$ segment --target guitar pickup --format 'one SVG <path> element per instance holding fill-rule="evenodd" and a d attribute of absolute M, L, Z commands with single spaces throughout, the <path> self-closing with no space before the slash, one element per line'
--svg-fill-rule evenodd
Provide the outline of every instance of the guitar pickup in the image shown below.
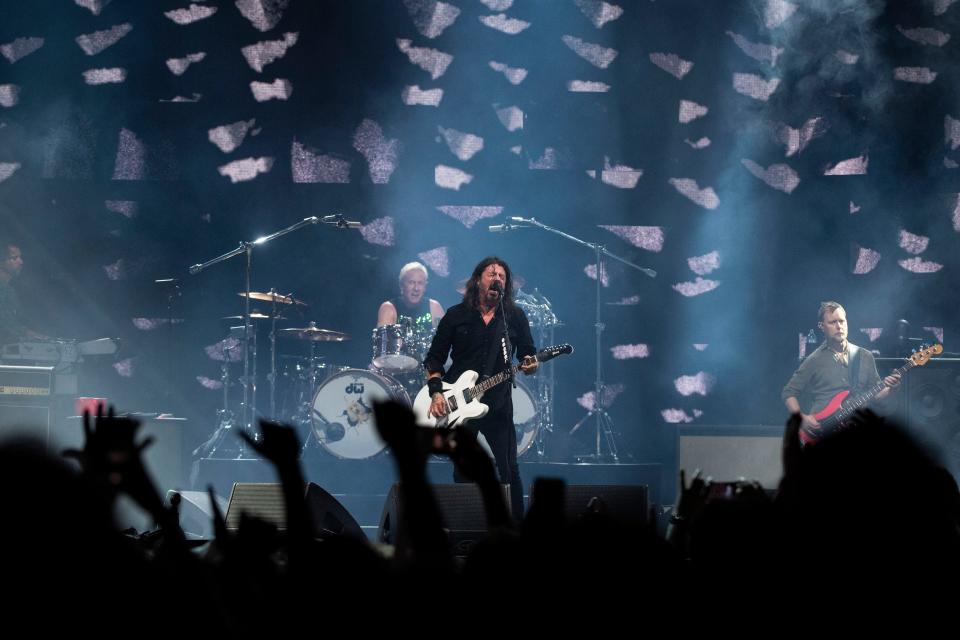
<path fill-rule="evenodd" d="M 454 394 L 447 399 L 448 408 L 452 412 L 458 410 L 458 403 L 457 398 Z"/>

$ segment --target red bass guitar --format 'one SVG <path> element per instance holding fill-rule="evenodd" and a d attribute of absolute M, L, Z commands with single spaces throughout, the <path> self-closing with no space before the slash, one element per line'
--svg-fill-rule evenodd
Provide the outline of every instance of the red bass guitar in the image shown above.
<path fill-rule="evenodd" d="M 854 412 L 863 407 L 877 396 L 887 386 L 881 379 L 876 385 L 852 398 L 849 389 L 837 393 L 823 409 L 814 416 L 821 426 L 813 427 L 806 425 L 802 426 L 799 435 L 801 442 L 804 446 L 812 444 L 829 434 L 841 429 L 848 425 Z M 931 346 L 922 348 L 906 359 L 904 365 L 890 374 L 899 373 L 901 376 L 914 367 L 925 365 L 933 356 L 938 355 L 944 351 L 942 345 L 936 344 Z"/>

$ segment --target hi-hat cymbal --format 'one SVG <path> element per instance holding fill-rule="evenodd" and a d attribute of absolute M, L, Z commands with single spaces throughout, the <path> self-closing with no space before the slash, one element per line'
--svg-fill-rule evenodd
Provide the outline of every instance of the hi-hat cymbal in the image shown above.
<path fill-rule="evenodd" d="M 309 306 L 304 302 L 296 299 L 291 296 L 287 296 L 275 293 L 250 292 L 249 297 L 253 300 L 257 300 L 269 302 L 275 302 L 279 304 L 292 304 L 304 306 Z M 244 291 L 237 294 L 241 297 L 246 297 L 247 295 Z"/>
<path fill-rule="evenodd" d="M 249 317 L 253 320 L 258 320 L 269 319 L 272 317 L 270 315 L 266 315 L 258 312 L 252 312 Z M 242 315 L 233 315 L 220 318 L 223 320 L 242 320 L 244 316 Z M 285 320 L 287 317 L 279 315 L 275 317 L 278 320 Z"/>
<path fill-rule="evenodd" d="M 289 328 L 280 330 L 281 335 L 288 337 L 304 340 L 326 342 L 342 342 L 350 339 L 349 335 L 342 332 L 318 328 L 314 326 L 309 326 L 302 328 Z"/>

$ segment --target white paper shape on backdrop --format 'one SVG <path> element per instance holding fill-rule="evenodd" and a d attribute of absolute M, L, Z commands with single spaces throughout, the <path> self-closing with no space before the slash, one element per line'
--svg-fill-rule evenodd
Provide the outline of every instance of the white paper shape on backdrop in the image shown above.
<path fill-rule="evenodd" d="M 217 12 L 218 8 L 214 6 L 207 6 L 194 3 L 191 3 L 189 7 L 185 9 L 184 8 L 163 12 L 166 17 L 178 25 L 185 26 L 208 18 L 212 16 Z"/>
<path fill-rule="evenodd" d="M 401 94 L 401 98 L 404 104 L 408 106 L 430 106 L 437 107 L 443 99 L 443 89 L 438 88 L 427 90 L 421 90 L 419 85 L 411 85 L 405 87 Z"/>
<path fill-rule="evenodd" d="M 412 46 L 412 41 L 408 39 L 397 39 L 396 42 L 400 51 L 406 55 L 410 62 L 422 69 L 431 75 L 431 80 L 436 80 L 444 74 L 454 58 L 454 56 L 436 49 Z"/>
<path fill-rule="evenodd" d="M 230 153 L 239 147 L 243 142 L 248 134 L 255 125 L 255 118 L 247 121 L 240 121 L 225 125 L 215 127 L 208 130 L 208 140 L 215 145 L 224 153 Z"/>
<path fill-rule="evenodd" d="M 345 184 L 350 182 L 350 174 L 351 164 L 348 160 L 331 155 L 321 153 L 314 149 L 309 148 L 294 139 L 291 146 L 291 161 L 292 179 L 294 183 L 304 183 Z"/>
<path fill-rule="evenodd" d="M 133 25 L 129 23 L 123 23 L 106 30 L 98 31 L 87 34 L 83 34 L 75 38 L 76 44 L 89 56 L 95 55 L 114 45 L 133 30 Z"/>
<path fill-rule="evenodd" d="M 460 9 L 454 5 L 436 0 L 403 0 L 418 32 L 425 37 L 433 39 L 439 36 L 449 27 L 454 24 L 460 13 Z"/>
<path fill-rule="evenodd" d="M 694 63 L 680 58 L 677 54 L 670 53 L 653 52 L 648 55 L 651 62 L 674 77 L 681 79 L 692 70 Z"/>
<path fill-rule="evenodd" d="M 616 58 L 618 54 L 617 50 L 597 44 L 588 42 L 578 37 L 564 34 L 561 38 L 565 45 L 590 64 L 601 69 L 606 69 Z"/>
<path fill-rule="evenodd" d="M 0 53 L 12 64 L 40 49 L 44 44 L 45 40 L 41 37 L 21 37 L 0 46 Z"/>
<path fill-rule="evenodd" d="M 695 180 L 687 178 L 671 178 L 668 181 L 677 191 L 689 199 L 702 207 L 712 210 L 718 208 L 720 201 L 712 187 L 706 187 L 701 189 Z"/>
<path fill-rule="evenodd" d="M 273 99 L 282 100 L 287 100 L 292 96 L 293 90 L 293 85 L 288 79 L 279 78 L 270 83 L 255 81 L 250 81 L 250 88 L 256 102 L 265 102 Z"/>
<path fill-rule="evenodd" d="M 242 48 L 241 52 L 251 69 L 261 73 L 266 66 L 285 56 L 288 50 L 298 42 L 298 32 L 288 32 L 283 34 L 283 40 L 262 41 Z"/>
<path fill-rule="evenodd" d="M 510 35 L 517 35 L 529 27 L 531 23 L 521 20 L 507 17 L 504 13 L 495 15 L 481 16 L 479 19 L 484 25 L 501 32 Z"/>
<path fill-rule="evenodd" d="M 245 182 L 253 180 L 262 174 L 268 173 L 273 166 L 274 158 L 265 156 L 256 158 L 252 157 L 234 161 L 218 167 L 218 172 L 223 176 L 230 178 L 231 183 Z"/>
<path fill-rule="evenodd" d="M 284 12 L 289 4 L 289 0 L 236 0 L 234 4 L 242 15 L 257 29 L 262 32 L 268 31 L 277 26 L 282 18 Z"/>

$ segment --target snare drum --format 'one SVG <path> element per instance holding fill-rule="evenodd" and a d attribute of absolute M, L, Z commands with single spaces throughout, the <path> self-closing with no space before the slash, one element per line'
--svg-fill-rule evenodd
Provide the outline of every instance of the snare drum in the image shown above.
<path fill-rule="evenodd" d="M 348 369 L 326 379 L 318 388 L 313 399 L 311 426 L 321 446 L 333 455 L 342 459 L 364 459 L 373 457 L 385 449 L 386 445 L 379 436 L 376 429 L 373 412 L 374 403 L 378 401 L 393 400 L 410 405 L 409 396 L 395 379 L 389 376 L 361 369 Z"/>
<path fill-rule="evenodd" d="M 376 368 L 386 371 L 407 371 L 418 368 L 421 363 L 411 339 L 411 331 L 407 326 L 397 324 L 376 327 L 372 334 L 373 352 L 372 363 Z"/>

